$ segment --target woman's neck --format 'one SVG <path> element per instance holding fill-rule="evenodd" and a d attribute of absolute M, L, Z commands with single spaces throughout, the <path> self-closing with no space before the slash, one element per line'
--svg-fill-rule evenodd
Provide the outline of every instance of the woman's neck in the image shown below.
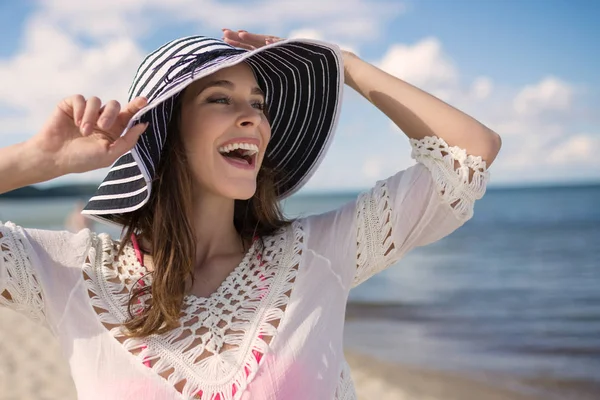
<path fill-rule="evenodd" d="M 192 228 L 195 233 L 196 245 L 196 255 L 195 264 L 196 268 L 201 268 L 208 260 L 225 256 L 243 255 L 251 245 L 251 241 L 246 243 L 240 236 L 233 223 L 234 200 L 213 196 L 201 196 L 202 200 L 193 204 L 191 219 Z M 140 250 L 144 255 L 149 271 L 153 270 L 151 243 L 143 236 L 138 242 Z"/>
<path fill-rule="evenodd" d="M 193 206 L 191 218 L 192 227 L 195 233 L 196 239 L 196 265 L 200 266 L 210 259 L 220 256 L 238 253 L 242 253 L 246 251 L 246 246 L 243 242 L 233 223 L 234 211 L 234 200 L 212 195 L 203 195 L 198 197 Z"/>

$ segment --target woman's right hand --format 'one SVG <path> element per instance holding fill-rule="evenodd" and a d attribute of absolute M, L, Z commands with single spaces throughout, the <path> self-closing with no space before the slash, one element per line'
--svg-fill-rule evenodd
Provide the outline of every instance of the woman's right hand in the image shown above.
<path fill-rule="evenodd" d="M 133 148 L 141 134 L 145 131 L 147 124 L 138 124 L 129 129 L 122 137 L 121 135 L 132 117 L 147 104 L 147 100 L 141 97 L 135 98 L 123 110 L 115 99 L 102 106 L 100 98 L 92 97 L 86 100 L 82 95 L 75 95 L 64 99 L 58 104 L 50 118 L 46 122 L 40 132 L 30 139 L 30 143 L 41 157 L 53 168 L 52 175 L 59 176 L 71 173 L 81 173 L 109 166 L 113 163 L 122 155 Z"/>

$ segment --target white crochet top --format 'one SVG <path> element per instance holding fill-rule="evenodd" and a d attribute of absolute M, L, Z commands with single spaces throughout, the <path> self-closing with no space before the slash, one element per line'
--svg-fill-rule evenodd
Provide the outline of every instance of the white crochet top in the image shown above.
<path fill-rule="evenodd" d="M 0 224 L 0 304 L 24 314 L 50 329 L 58 339 L 70 366 L 79 400 L 133 399 L 146 400 L 190 399 L 217 400 L 245 399 L 288 400 L 354 400 L 356 396 L 343 351 L 344 313 L 350 289 L 397 262 L 411 249 L 434 242 L 456 230 L 472 216 L 475 200 L 483 196 L 489 178 L 482 158 L 469 155 L 462 149 L 448 146 L 441 138 L 429 137 L 411 141 L 415 165 L 377 184 L 354 201 L 333 211 L 296 220 L 292 225 L 264 239 L 264 248 L 256 242 L 239 265 L 209 298 L 186 296 L 183 306 L 180 327 L 168 333 L 143 339 L 125 339 L 119 327 L 128 317 L 126 305 L 132 286 L 147 271 L 138 263 L 133 247 L 127 247 L 121 257 L 117 257 L 117 244 L 106 234 L 96 234 L 86 230 L 76 233 L 24 229 L 11 223 Z M 143 284 L 152 284 L 148 277 Z"/>

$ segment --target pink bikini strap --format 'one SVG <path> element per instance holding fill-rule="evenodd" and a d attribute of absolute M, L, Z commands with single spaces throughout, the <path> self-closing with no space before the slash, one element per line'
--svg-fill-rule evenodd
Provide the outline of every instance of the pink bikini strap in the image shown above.
<path fill-rule="evenodd" d="M 132 244 L 134 248 L 135 253 L 138 261 L 142 266 L 143 264 L 143 259 L 140 248 L 139 244 L 135 235 L 136 234 L 132 234 L 131 237 Z"/>

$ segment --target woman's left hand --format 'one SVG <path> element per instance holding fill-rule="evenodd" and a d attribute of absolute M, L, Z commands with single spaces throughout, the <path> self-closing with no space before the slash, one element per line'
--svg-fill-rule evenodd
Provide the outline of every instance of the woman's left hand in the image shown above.
<path fill-rule="evenodd" d="M 251 33 L 243 30 L 234 31 L 229 29 L 223 29 L 223 40 L 227 43 L 235 47 L 242 48 L 249 50 L 254 50 L 263 46 L 283 40 L 285 40 L 274 36 Z"/>
<path fill-rule="evenodd" d="M 242 30 L 235 31 L 228 29 L 223 29 L 223 40 L 227 43 L 235 47 L 242 48 L 249 50 L 254 50 L 269 44 L 284 40 L 284 39 L 270 35 L 265 35 L 252 33 Z M 352 59 L 357 57 L 352 52 L 341 50 L 343 58 L 344 70 L 345 78 L 347 83 L 351 82 L 351 78 L 349 73 L 350 65 L 355 61 Z"/>

